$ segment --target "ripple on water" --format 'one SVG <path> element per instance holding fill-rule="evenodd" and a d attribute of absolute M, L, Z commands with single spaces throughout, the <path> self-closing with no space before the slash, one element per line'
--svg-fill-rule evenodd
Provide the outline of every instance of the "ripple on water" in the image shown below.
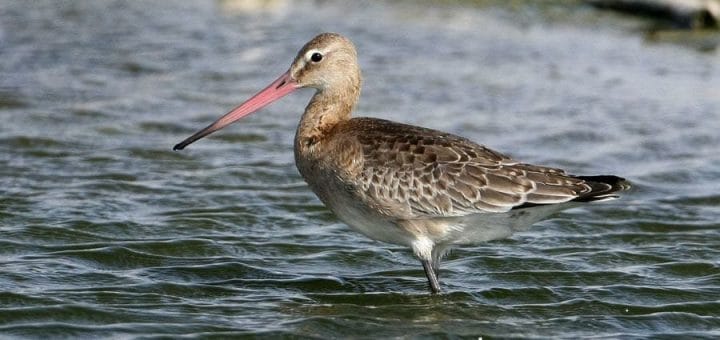
<path fill-rule="evenodd" d="M 593 338 L 699 337 L 720 338 L 720 274 L 718 170 L 717 57 L 642 39 L 642 26 L 626 17 L 604 16 L 567 2 L 505 7 L 504 2 L 419 6 L 410 2 L 357 2 L 269 1 L 255 12 L 247 2 L 230 12 L 233 1 L 113 2 L 101 0 L 66 2 L 4 2 L 0 9 L 0 132 L 0 335 L 8 337 L 174 337 L 447 338 Z M 352 36 L 359 49 L 365 84 L 357 113 L 452 131 L 532 162 L 562 167 L 573 173 L 612 173 L 628 177 L 635 187 L 620 200 L 568 211 L 506 240 L 453 250 L 440 272 L 445 294 L 430 297 L 421 265 L 406 248 L 371 241 L 339 222 L 309 190 L 293 164 L 292 142 L 299 111 L 311 94 L 300 92 L 179 153 L 170 148 L 264 85 L 265 78 L 286 69 L 298 46 L 319 27 L 333 27 Z M 304 20 L 286 20 L 288 12 Z"/>
<path fill-rule="evenodd" d="M 13 148 L 34 150 L 32 149 L 73 149 L 76 144 L 68 142 L 58 139 L 43 137 L 16 136 L 10 137 L 0 138 L 0 142 L 7 147 Z"/>
<path fill-rule="evenodd" d="M 0 92 L 0 109 L 16 109 L 23 108 L 28 106 L 27 102 L 23 101 L 21 97 L 4 95 Z"/>

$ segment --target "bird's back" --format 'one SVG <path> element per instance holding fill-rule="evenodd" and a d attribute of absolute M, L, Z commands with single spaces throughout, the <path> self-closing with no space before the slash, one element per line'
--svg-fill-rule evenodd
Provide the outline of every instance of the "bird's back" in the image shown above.
<path fill-rule="evenodd" d="M 352 172 L 340 171 L 346 176 L 341 180 L 355 188 L 363 199 L 379 202 L 390 202 L 401 207 L 390 213 L 396 218 L 408 218 L 463 216 L 468 214 L 504 212 L 514 209 L 573 201 L 583 202 L 612 197 L 613 193 L 626 188 L 626 182 L 621 178 L 614 176 L 572 176 L 559 169 L 517 162 L 509 157 L 462 137 L 434 130 L 372 118 L 354 118 L 338 125 L 331 134 L 339 148 L 333 153 L 346 155 L 337 157 L 346 162 L 338 164 Z"/>

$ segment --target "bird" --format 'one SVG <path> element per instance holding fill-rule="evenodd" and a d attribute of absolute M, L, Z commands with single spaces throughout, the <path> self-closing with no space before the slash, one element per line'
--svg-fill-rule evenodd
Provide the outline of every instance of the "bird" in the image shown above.
<path fill-rule="evenodd" d="M 451 248 L 505 238 L 562 210 L 587 203 L 618 198 L 618 193 L 630 188 L 629 180 L 613 175 L 577 176 L 557 168 L 524 163 L 463 137 L 441 131 L 375 118 L 361 117 L 351 118 L 351 114 L 359 99 L 362 80 L 355 44 L 339 33 L 320 33 L 302 47 L 287 71 L 265 88 L 206 127 L 174 146 L 173 150 L 180 150 L 192 143 L 239 120 L 300 88 L 310 88 L 316 90 L 299 121 L 294 140 L 294 156 L 297 169 L 317 197 L 343 222 L 356 231 L 374 240 L 409 247 L 422 264 L 431 295 L 442 293 L 439 278 L 440 262 Z"/>

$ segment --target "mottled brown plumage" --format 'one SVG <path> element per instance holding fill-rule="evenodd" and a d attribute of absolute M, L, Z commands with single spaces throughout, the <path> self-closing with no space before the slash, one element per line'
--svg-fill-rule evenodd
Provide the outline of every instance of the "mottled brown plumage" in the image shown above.
<path fill-rule="evenodd" d="M 436 216 L 462 216 L 474 213 L 503 212 L 522 206 L 560 203 L 587 197 L 596 197 L 602 189 L 611 190 L 613 185 L 597 183 L 593 186 L 581 178 L 570 176 L 560 169 L 538 166 L 517 162 L 508 157 L 461 137 L 433 130 L 371 118 L 355 118 L 339 124 L 328 134 L 328 139 L 336 139 L 344 141 L 339 149 L 328 151 L 340 161 L 336 166 L 345 169 L 353 168 L 347 180 L 362 195 L 375 200 L 393 200 L 406 207 L 400 211 L 393 211 L 393 218 L 424 218 Z"/>
<path fill-rule="evenodd" d="M 264 90 L 214 123 L 177 145 L 175 149 L 181 149 L 194 141 L 223 127 L 300 87 L 311 87 L 317 90 L 301 118 L 295 137 L 295 157 L 298 170 L 318 197 L 343 221 L 372 239 L 409 246 L 422 261 L 432 293 L 439 293 L 438 269 L 440 260 L 447 249 L 453 245 L 470 244 L 506 237 L 553 213 L 580 203 L 617 197 L 613 193 L 629 188 L 627 182 L 616 176 L 577 177 L 558 169 L 521 163 L 462 137 L 434 130 L 373 118 L 349 118 L 360 94 L 361 77 L 355 47 L 348 39 L 338 34 L 324 33 L 314 38 L 301 49 L 288 71 Z"/>

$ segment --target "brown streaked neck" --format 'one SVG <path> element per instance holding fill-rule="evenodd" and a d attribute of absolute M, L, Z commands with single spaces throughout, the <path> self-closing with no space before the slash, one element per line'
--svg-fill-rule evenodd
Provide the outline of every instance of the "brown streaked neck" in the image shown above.
<path fill-rule="evenodd" d="M 339 90 L 328 88 L 318 90 L 312 98 L 307 106 L 298 126 L 295 138 L 295 144 L 297 151 L 305 151 L 306 148 L 320 142 L 333 127 L 339 123 L 350 119 L 352 111 L 359 98 L 360 92 L 359 80 L 356 85 Z"/>

